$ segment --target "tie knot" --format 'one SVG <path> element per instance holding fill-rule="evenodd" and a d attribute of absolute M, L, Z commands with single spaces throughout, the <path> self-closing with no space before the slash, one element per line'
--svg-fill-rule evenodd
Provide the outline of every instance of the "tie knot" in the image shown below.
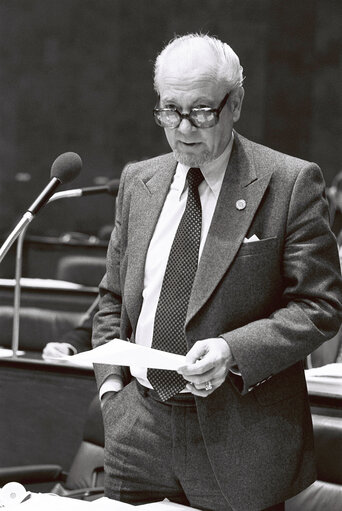
<path fill-rule="evenodd" d="M 200 169 L 201 168 L 190 168 L 187 174 L 187 178 L 188 186 L 193 189 L 197 189 L 201 182 L 203 181 L 204 177 Z"/>

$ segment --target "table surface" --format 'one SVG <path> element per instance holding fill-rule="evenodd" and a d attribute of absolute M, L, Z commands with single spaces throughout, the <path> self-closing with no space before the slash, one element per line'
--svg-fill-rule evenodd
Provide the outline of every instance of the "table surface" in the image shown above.
<path fill-rule="evenodd" d="M 320 377 L 310 378 L 306 378 L 308 390 L 310 395 L 314 395 L 342 399 L 342 378 L 326 377 Z"/>
<path fill-rule="evenodd" d="M 10 366 L 35 367 L 43 370 L 43 368 L 54 371 L 59 369 L 63 372 L 78 372 L 89 375 L 93 373 L 92 369 L 72 364 L 68 362 L 55 360 L 56 361 L 50 360 L 47 361 L 43 359 L 40 352 L 26 352 L 25 354 L 17 357 L 10 357 L 0 358 L 0 361 L 3 365 Z M 305 374 L 308 391 L 310 396 L 324 397 L 338 400 L 342 400 L 342 378 L 335 377 L 319 376 L 313 377 L 306 373 Z"/>
<path fill-rule="evenodd" d="M 16 357 L 0 357 L 0 366 L 5 367 L 20 368 L 24 369 L 37 370 L 49 372 L 58 372 L 60 373 L 78 375 L 88 377 L 93 377 L 94 373 L 93 368 L 87 367 L 83 367 L 78 364 L 73 364 L 67 361 L 49 360 L 44 360 L 40 352 L 25 352 L 24 354 Z"/>

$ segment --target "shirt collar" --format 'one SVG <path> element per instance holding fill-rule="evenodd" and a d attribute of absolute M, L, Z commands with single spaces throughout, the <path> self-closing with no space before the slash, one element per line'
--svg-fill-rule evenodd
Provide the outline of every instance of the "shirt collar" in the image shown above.
<path fill-rule="evenodd" d="M 200 168 L 206 182 L 216 199 L 217 199 L 220 192 L 223 180 L 228 164 L 231 153 L 234 137 L 233 132 L 231 138 L 223 153 L 219 157 L 212 161 L 202 164 Z M 175 189 L 179 190 L 179 198 L 180 198 L 185 188 L 185 182 L 187 173 L 190 167 L 179 162 L 178 162 L 173 184 Z"/>

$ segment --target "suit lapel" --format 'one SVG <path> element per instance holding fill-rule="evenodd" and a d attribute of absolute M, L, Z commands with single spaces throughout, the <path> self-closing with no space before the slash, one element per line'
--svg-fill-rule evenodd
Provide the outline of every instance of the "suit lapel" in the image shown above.
<path fill-rule="evenodd" d="M 158 219 L 171 183 L 176 167 L 176 162 L 171 154 L 160 162 L 156 166 L 143 171 L 137 180 L 135 186 L 131 201 L 130 224 L 134 227 L 129 231 L 128 246 L 128 260 L 127 275 L 124 294 L 126 303 L 126 307 L 133 327 L 135 327 L 142 304 L 142 296 L 144 276 L 144 269 L 147 251 Z"/>
<path fill-rule="evenodd" d="M 231 157 L 225 176 L 216 208 L 195 279 L 190 300 L 187 317 L 187 324 L 208 299 L 231 264 L 247 232 L 270 180 L 271 174 L 257 175 L 248 141 L 236 134 Z M 141 175 L 136 180 L 131 202 L 130 223 L 133 227 L 129 232 L 128 243 L 128 263 L 124 294 L 126 307 L 134 329 L 141 309 L 145 262 L 148 247 L 172 180 L 176 167 L 176 162 L 170 154 L 161 161 L 157 161 L 154 167 L 142 170 Z M 241 199 L 245 200 L 246 205 L 245 209 L 237 209 L 236 202 Z"/>
<path fill-rule="evenodd" d="M 231 264 L 247 232 L 270 180 L 271 174 L 258 177 L 254 166 L 252 154 L 248 154 L 248 141 L 243 142 L 236 133 L 231 158 L 225 176 L 216 208 L 203 251 L 194 283 L 190 300 L 187 317 L 187 324 L 208 299 Z M 246 206 L 242 209 L 238 209 L 237 201 L 242 199 L 245 201 Z"/>

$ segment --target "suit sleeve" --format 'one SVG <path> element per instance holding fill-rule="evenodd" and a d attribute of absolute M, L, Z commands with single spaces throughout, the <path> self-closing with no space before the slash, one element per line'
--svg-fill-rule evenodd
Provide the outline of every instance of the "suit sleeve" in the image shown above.
<path fill-rule="evenodd" d="M 89 315 L 83 316 L 81 320 L 77 326 L 73 329 L 63 334 L 63 335 L 59 340 L 59 342 L 63 342 L 71 344 L 75 348 L 77 353 L 80 353 L 91 349 L 92 325 L 95 311 Z"/>
<path fill-rule="evenodd" d="M 120 266 L 122 246 L 121 232 L 122 226 L 122 213 L 125 175 L 127 167 L 125 167 L 122 173 L 116 204 L 115 223 L 111 236 L 107 252 L 106 272 L 99 286 L 100 298 L 98 312 L 95 314 L 93 322 L 92 345 L 95 348 L 103 344 L 116 338 L 120 338 L 120 325 L 122 304 L 122 300 L 120 276 Z M 114 374 L 124 377 L 122 367 L 113 365 L 95 364 L 94 366 L 98 387 L 100 388 L 102 384 L 109 375 Z"/>
<path fill-rule="evenodd" d="M 292 189 L 289 205 L 283 252 L 282 272 L 285 285 L 282 295 L 281 307 L 266 318 L 257 320 L 222 335 L 229 344 L 242 376 L 230 375 L 231 380 L 242 394 L 303 359 L 325 341 L 335 335 L 341 323 L 342 313 L 341 307 L 342 295 L 341 275 L 335 238 L 330 229 L 329 224 L 327 205 L 324 195 L 324 182 L 320 169 L 315 165 L 306 165 L 299 173 Z"/>

